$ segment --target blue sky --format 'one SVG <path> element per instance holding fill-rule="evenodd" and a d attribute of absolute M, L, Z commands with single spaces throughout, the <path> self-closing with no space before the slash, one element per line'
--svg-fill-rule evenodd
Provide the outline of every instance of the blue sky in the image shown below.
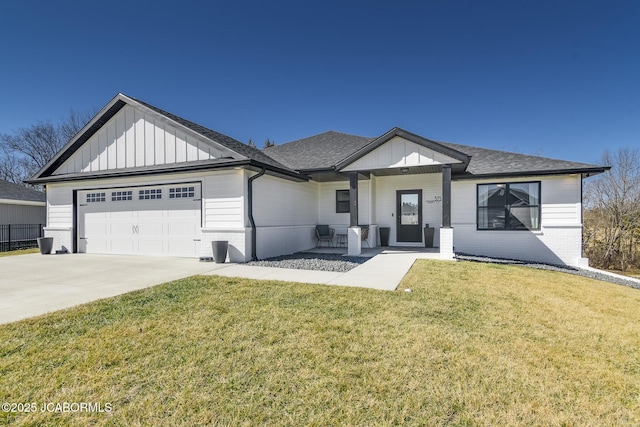
<path fill-rule="evenodd" d="M 71 110 L 86 111 L 100 108 L 120 91 L 245 142 L 251 137 L 260 147 L 266 138 L 282 143 L 330 130 L 377 137 L 396 125 L 432 139 L 586 162 L 597 162 L 603 149 L 640 146 L 640 2 L 630 1 L 355 1 L 145 1 L 78 2 L 22 0 L 0 4 L 0 132 L 6 133 L 42 120 L 59 120 Z"/>

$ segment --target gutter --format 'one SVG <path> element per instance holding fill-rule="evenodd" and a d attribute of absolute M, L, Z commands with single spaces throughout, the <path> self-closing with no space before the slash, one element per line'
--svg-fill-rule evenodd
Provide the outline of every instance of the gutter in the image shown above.
<path fill-rule="evenodd" d="M 256 236 L 257 235 L 255 221 L 253 215 L 253 181 L 265 174 L 266 170 L 264 166 L 263 166 L 258 174 L 253 176 L 248 179 L 248 215 L 251 226 L 252 231 L 251 242 L 252 246 L 251 253 L 252 261 L 256 261 L 257 259 Z"/>
<path fill-rule="evenodd" d="M 563 169 L 543 171 L 532 171 L 492 173 L 475 175 L 469 173 L 452 176 L 452 180 L 456 181 L 469 180 L 476 180 L 498 178 L 510 178 L 544 176 L 552 176 L 572 174 L 580 174 L 587 177 L 603 173 L 611 169 L 609 166 L 586 168 Z"/>

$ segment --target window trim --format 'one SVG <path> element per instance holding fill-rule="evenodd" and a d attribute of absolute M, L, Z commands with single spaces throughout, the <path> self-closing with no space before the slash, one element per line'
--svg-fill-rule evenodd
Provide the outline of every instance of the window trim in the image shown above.
<path fill-rule="evenodd" d="M 480 183 L 476 184 L 476 231 L 496 231 L 501 232 L 505 231 L 520 232 L 524 231 L 527 232 L 541 231 L 542 215 L 541 216 L 542 199 L 542 185 L 540 180 L 533 181 L 519 181 L 497 182 Z M 480 227 L 480 210 L 489 207 L 480 207 L 479 204 L 480 196 L 479 192 L 480 186 L 504 185 L 508 196 L 511 184 L 538 184 L 538 204 L 527 205 L 531 208 L 537 208 L 538 212 L 538 228 L 510 228 L 510 205 L 506 204 L 504 205 L 505 221 L 504 228 L 484 228 Z"/>
<path fill-rule="evenodd" d="M 336 213 L 349 213 L 350 211 L 350 203 L 349 196 L 346 201 L 344 200 L 339 200 L 339 194 L 345 193 L 345 191 L 348 197 L 349 195 L 349 190 L 339 189 L 341 190 L 334 190 L 336 191 L 335 196 L 336 203 L 335 207 Z M 344 206 L 342 209 L 338 209 L 340 205 L 346 203 L 346 210 L 344 210 Z"/>

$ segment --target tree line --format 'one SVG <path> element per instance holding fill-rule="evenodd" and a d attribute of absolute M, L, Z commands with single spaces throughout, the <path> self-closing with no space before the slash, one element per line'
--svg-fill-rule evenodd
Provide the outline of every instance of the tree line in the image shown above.
<path fill-rule="evenodd" d="M 89 112 L 81 113 L 71 110 L 68 115 L 58 122 L 49 121 L 40 121 L 28 127 L 18 129 L 10 133 L 0 133 L 0 179 L 18 184 L 25 185 L 23 181 L 31 177 L 52 159 L 57 152 L 94 116 Z"/>
<path fill-rule="evenodd" d="M 602 164 L 611 166 L 611 170 L 585 181 L 583 227 L 583 250 L 586 257 L 590 258 L 590 265 L 594 267 L 621 271 L 640 270 L 640 151 L 636 148 L 624 148 L 615 152 L 605 151 L 601 159 Z"/>

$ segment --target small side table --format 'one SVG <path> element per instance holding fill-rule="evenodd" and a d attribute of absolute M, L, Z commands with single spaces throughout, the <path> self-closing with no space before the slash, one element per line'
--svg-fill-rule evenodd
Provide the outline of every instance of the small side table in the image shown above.
<path fill-rule="evenodd" d="M 339 247 L 347 247 L 347 242 L 348 242 L 347 238 L 347 234 L 336 234 L 336 246 Z"/>

